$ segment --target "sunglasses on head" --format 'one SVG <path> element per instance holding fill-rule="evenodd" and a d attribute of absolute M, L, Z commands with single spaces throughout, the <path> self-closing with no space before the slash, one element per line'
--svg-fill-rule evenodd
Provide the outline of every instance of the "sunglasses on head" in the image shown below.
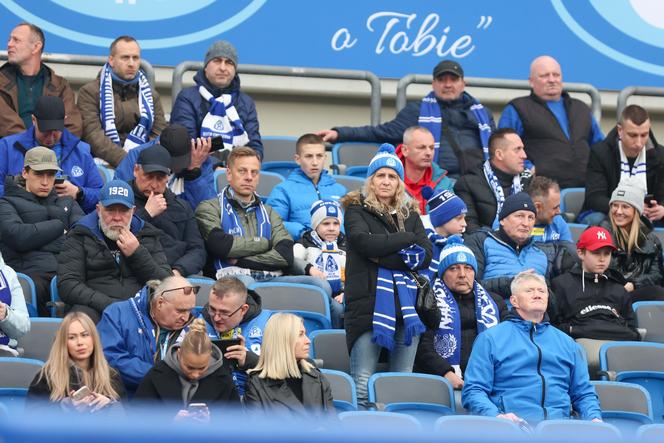
<path fill-rule="evenodd" d="M 184 294 L 185 295 L 189 295 L 193 292 L 195 296 L 199 291 L 200 290 L 200 286 L 186 286 L 188 287 L 183 287 L 170 289 L 168 290 L 162 291 L 160 295 L 162 296 L 167 293 L 175 291 L 179 291 L 182 290 Z"/>

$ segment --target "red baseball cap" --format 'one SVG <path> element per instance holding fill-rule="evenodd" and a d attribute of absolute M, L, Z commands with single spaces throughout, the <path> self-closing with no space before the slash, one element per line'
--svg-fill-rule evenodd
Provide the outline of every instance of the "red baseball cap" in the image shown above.
<path fill-rule="evenodd" d="M 597 226 L 593 226 L 586 229 L 581 235 L 577 243 L 577 248 L 593 251 L 597 250 L 603 247 L 609 247 L 613 250 L 617 249 L 614 245 L 611 235 L 608 230 Z"/>

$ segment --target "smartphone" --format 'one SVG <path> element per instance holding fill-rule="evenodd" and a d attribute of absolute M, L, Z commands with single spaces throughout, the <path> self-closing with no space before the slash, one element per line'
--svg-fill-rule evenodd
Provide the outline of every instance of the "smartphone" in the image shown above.
<path fill-rule="evenodd" d="M 213 344 L 217 346 L 221 351 L 222 355 L 226 353 L 228 349 L 228 347 L 241 344 L 241 340 L 238 338 L 232 338 L 234 339 L 230 339 L 212 340 Z"/>
<path fill-rule="evenodd" d="M 65 178 L 63 177 L 56 177 L 55 180 L 55 184 L 58 185 L 63 184 L 65 180 Z"/>
<path fill-rule="evenodd" d="M 207 409 L 207 407 L 206 403 L 190 403 L 188 406 L 188 412 L 193 415 L 202 415 L 206 413 Z"/>
<path fill-rule="evenodd" d="M 648 194 L 644 197 L 644 201 L 647 206 L 650 207 L 652 206 L 651 201 L 655 199 L 654 194 Z"/>
<path fill-rule="evenodd" d="M 72 394 L 71 398 L 74 400 L 79 401 L 88 396 L 92 394 L 92 390 L 86 386 L 83 386 Z"/>

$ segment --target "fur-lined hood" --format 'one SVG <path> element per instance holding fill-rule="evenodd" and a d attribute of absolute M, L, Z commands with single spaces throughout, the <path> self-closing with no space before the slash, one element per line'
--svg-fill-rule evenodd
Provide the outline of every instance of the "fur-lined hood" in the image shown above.
<path fill-rule="evenodd" d="M 348 209 L 349 206 L 354 205 L 360 205 L 368 209 L 372 209 L 365 204 L 365 198 L 362 194 L 360 190 L 356 190 L 350 192 L 343 197 L 340 202 L 344 211 Z M 420 214 L 419 206 L 417 201 L 407 194 L 406 194 L 404 203 L 410 211 Z"/>

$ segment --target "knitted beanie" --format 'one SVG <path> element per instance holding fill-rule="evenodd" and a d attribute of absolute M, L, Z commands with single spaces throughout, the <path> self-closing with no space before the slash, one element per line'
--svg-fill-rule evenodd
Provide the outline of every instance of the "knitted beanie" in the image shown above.
<path fill-rule="evenodd" d="M 508 196 L 505 200 L 499 215 L 499 220 L 502 220 L 513 213 L 521 210 L 525 210 L 533 212 L 536 216 L 537 211 L 535 206 L 531 198 L 528 193 L 524 192 L 519 192 Z"/>
<path fill-rule="evenodd" d="M 471 266 L 477 274 L 477 261 L 472 251 L 468 247 L 463 244 L 463 238 L 459 235 L 454 235 L 449 237 L 448 238 L 445 247 L 441 250 L 440 261 L 438 268 L 438 275 L 442 276 L 449 267 L 456 264 L 466 264 Z"/>
<path fill-rule="evenodd" d="M 434 190 L 430 187 L 424 186 L 421 192 L 423 197 L 427 200 L 428 208 L 428 212 L 431 222 L 434 227 L 441 226 L 459 215 L 467 213 L 467 207 L 461 198 L 457 196 L 452 192 L 448 190 L 444 190 L 434 195 L 433 194 Z"/>
<path fill-rule="evenodd" d="M 640 215 L 643 214 L 645 193 L 642 189 L 628 184 L 619 184 L 611 195 L 610 204 L 617 201 L 628 203 L 636 209 Z"/>
<path fill-rule="evenodd" d="M 204 65 L 205 68 L 212 59 L 220 57 L 229 59 L 237 66 L 238 62 L 237 49 L 229 42 L 224 40 L 220 40 L 215 42 L 209 47 L 205 56 Z"/>
<path fill-rule="evenodd" d="M 318 200 L 313 203 L 310 209 L 311 219 L 311 226 L 314 231 L 320 223 L 327 218 L 334 218 L 338 219 L 340 224 L 343 224 L 343 214 L 340 206 L 338 202 L 334 200 L 322 199 L 324 200 Z"/>
<path fill-rule="evenodd" d="M 385 142 L 380 147 L 378 151 L 369 164 L 367 172 L 367 177 L 371 176 L 378 170 L 384 167 L 393 169 L 399 176 L 402 181 L 404 180 L 404 167 L 400 160 L 396 155 L 394 146 Z"/>

